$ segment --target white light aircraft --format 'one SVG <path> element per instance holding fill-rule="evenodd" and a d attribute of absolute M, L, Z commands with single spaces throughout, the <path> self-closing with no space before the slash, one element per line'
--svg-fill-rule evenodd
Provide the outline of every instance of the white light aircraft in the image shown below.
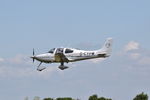
<path fill-rule="evenodd" d="M 52 49 L 48 52 L 43 54 L 35 55 L 34 50 L 33 48 L 33 56 L 31 58 L 33 59 L 33 63 L 35 59 L 36 60 L 40 62 L 40 63 L 37 68 L 38 71 L 41 71 L 45 69 L 45 68 L 46 67 L 42 68 L 39 66 L 43 63 L 60 63 L 60 66 L 58 68 L 62 70 L 69 68 L 63 64 L 66 63 L 78 61 L 90 59 L 101 58 L 105 58 L 110 56 L 111 55 L 112 47 L 112 42 L 113 42 L 112 38 L 107 38 L 107 39 L 102 48 L 98 50 L 90 51 L 86 51 L 77 49 L 69 48 L 54 48 Z"/>

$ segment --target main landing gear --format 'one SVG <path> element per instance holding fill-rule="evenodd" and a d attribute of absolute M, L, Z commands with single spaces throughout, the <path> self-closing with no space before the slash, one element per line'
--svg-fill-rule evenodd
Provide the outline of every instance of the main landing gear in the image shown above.
<path fill-rule="evenodd" d="M 64 66 L 64 62 L 61 62 L 61 64 L 58 68 L 62 70 L 69 68 L 70 67 Z"/>

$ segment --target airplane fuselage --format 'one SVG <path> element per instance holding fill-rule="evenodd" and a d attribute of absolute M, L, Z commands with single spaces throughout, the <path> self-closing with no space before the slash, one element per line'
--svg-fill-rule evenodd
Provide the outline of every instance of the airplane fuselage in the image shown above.
<path fill-rule="evenodd" d="M 40 66 L 43 62 L 46 63 L 58 63 L 62 64 L 58 67 L 62 70 L 66 69 L 67 68 L 69 67 L 65 66 L 64 67 L 64 63 L 66 63 L 78 61 L 97 58 L 102 58 L 109 57 L 111 55 L 112 47 L 111 49 L 112 45 L 112 38 L 108 38 L 105 43 L 103 47 L 100 49 L 92 51 L 88 51 L 76 49 L 70 48 L 54 48 L 52 49 L 48 52 L 43 54 L 35 55 L 34 54 L 34 49 L 33 52 L 33 56 L 31 58 L 33 59 L 33 63 L 36 58 L 36 60 L 41 62 L 38 67 L 37 70 L 41 71 L 44 70 L 39 68 Z"/>
<path fill-rule="evenodd" d="M 64 62 L 68 62 L 66 63 L 71 62 L 82 60 L 97 58 L 101 58 L 102 57 L 104 58 L 110 56 L 103 53 L 100 54 L 96 51 L 87 51 L 75 49 L 63 48 L 60 49 L 63 49 L 63 52 L 56 53 L 58 52 L 56 51 L 61 48 L 56 48 L 55 49 L 53 53 L 48 53 L 37 55 L 35 57 L 36 60 L 47 63 L 52 63 L 56 62 L 54 63 L 59 63 L 63 61 Z M 62 60 L 61 57 L 59 57 L 60 54 L 64 55 L 68 60 Z M 73 52 L 71 53 L 66 53 L 66 51 L 65 53 L 66 49 L 73 50 Z"/>

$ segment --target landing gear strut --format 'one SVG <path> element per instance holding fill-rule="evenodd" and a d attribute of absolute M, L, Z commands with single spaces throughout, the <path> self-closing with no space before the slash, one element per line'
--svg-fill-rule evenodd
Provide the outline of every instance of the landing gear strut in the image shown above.
<path fill-rule="evenodd" d="M 38 71 L 41 71 L 47 68 L 43 67 L 45 68 L 40 68 L 40 66 L 42 63 L 41 61 L 37 68 Z"/>
<path fill-rule="evenodd" d="M 64 66 L 64 62 L 61 62 L 61 64 L 58 68 L 62 70 L 69 68 L 66 66 Z"/>

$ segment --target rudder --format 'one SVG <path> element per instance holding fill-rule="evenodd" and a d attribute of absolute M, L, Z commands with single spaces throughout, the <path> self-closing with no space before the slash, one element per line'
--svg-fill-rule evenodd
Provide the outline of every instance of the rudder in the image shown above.
<path fill-rule="evenodd" d="M 108 55 L 110 55 L 112 51 L 112 47 L 113 39 L 111 38 L 107 38 L 106 41 L 103 46 L 100 50 L 102 52 L 104 52 Z"/>

